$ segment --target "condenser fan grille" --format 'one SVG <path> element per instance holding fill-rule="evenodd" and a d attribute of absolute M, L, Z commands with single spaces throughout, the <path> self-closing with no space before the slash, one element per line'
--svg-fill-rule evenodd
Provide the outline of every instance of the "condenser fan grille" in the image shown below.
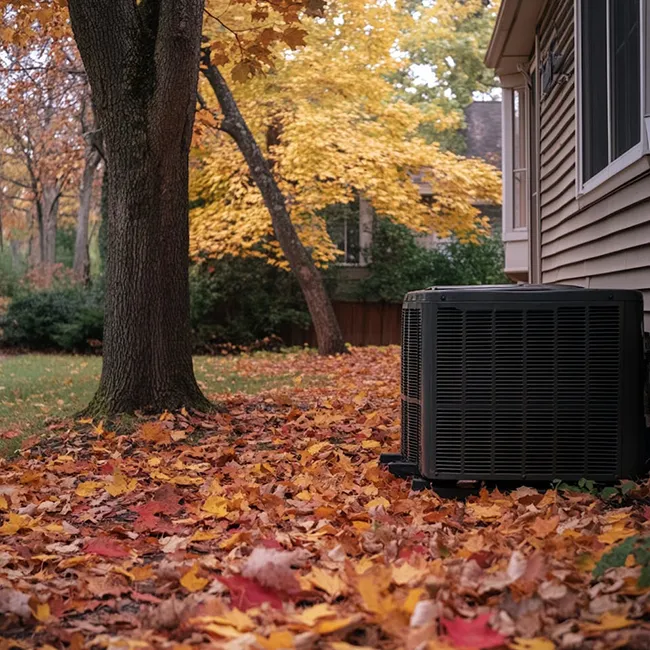
<path fill-rule="evenodd" d="M 464 309 L 460 307 L 439 307 L 435 323 L 434 404 L 434 468 L 437 475 L 471 478 L 504 475 L 528 477 L 575 474 L 582 476 L 611 475 L 618 462 L 619 403 L 621 380 L 621 315 L 619 305 L 585 305 L 514 309 Z M 405 309 L 402 378 L 403 408 L 409 409 L 411 390 L 419 394 L 420 350 L 408 337 L 422 337 L 418 309 Z M 402 439 L 410 453 L 417 438 L 415 423 L 408 412 Z M 419 431 L 419 409 L 416 423 Z"/>
<path fill-rule="evenodd" d="M 402 453 L 409 462 L 419 463 L 419 442 L 421 423 L 421 381 L 422 359 L 422 317 L 420 308 L 412 308 L 402 310 L 401 392 L 402 396 L 401 423 L 401 435 Z"/>

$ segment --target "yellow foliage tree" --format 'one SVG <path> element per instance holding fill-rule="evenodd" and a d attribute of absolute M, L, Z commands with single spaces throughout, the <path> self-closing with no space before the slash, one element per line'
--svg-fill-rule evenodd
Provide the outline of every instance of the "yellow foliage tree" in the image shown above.
<path fill-rule="evenodd" d="M 379 0 L 338 0 L 327 5 L 326 17 L 308 17 L 303 20 L 305 46 L 293 51 L 276 52 L 275 65 L 251 77 L 244 61 L 224 70 L 242 83 L 234 83 L 233 92 L 241 111 L 267 157 L 289 207 L 293 223 L 318 264 L 325 265 L 336 259 L 338 251 L 328 236 L 321 209 L 362 195 L 377 212 L 419 231 L 448 235 L 451 231 L 469 239 L 488 227 L 473 204 L 500 201 L 499 171 L 484 162 L 457 156 L 418 136 L 419 128 L 426 123 L 441 131 L 461 126 L 461 113 L 449 110 L 448 101 L 432 102 L 425 108 L 405 102 L 390 80 L 411 65 L 401 42 L 413 47 L 414 33 L 453 40 L 453 31 L 464 18 L 477 10 L 482 0 L 469 0 L 463 4 L 450 0 L 439 0 L 423 12 L 410 11 L 399 1 L 390 4 Z M 191 253 L 219 257 L 227 254 L 267 256 L 274 264 L 284 262 L 273 236 L 270 216 L 239 149 L 229 137 L 217 130 L 219 114 L 206 91 L 207 109 L 199 113 L 191 189 L 195 207 L 191 215 Z M 431 185 L 434 199 L 430 204 L 422 202 L 414 174 Z M 207 23 L 203 30 L 215 40 L 223 35 L 221 26 Z M 210 12 L 219 16 L 221 0 L 210 2 Z M 242 32 L 249 27 L 243 19 Z"/>

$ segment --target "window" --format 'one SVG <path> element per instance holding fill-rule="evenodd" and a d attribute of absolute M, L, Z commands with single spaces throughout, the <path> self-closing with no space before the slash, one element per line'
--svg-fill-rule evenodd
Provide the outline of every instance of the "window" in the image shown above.
<path fill-rule="evenodd" d="M 355 201 L 348 204 L 336 204 L 323 210 L 323 215 L 326 221 L 327 230 L 333 242 L 342 253 L 338 260 L 338 264 L 351 265 L 359 265 L 361 261 L 361 247 L 359 227 L 359 202 Z"/>
<path fill-rule="evenodd" d="M 581 148 L 582 183 L 609 176 L 621 169 L 641 154 L 642 123 L 641 102 L 641 0 L 582 0 L 579 4 L 580 66 Z"/>
<path fill-rule="evenodd" d="M 525 237 L 530 209 L 529 186 L 530 159 L 529 150 L 529 92 L 526 86 L 511 88 L 503 88 L 503 186 L 504 194 L 503 207 L 504 211 L 503 232 L 506 239 L 511 233 L 516 238 Z"/>
<path fill-rule="evenodd" d="M 528 178 L 527 131 L 526 94 L 524 88 L 513 89 L 512 98 L 512 144 L 513 176 L 512 181 L 513 195 L 512 199 L 513 213 L 513 226 L 514 230 L 526 228 L 527 224 L 527 184 Z"/>

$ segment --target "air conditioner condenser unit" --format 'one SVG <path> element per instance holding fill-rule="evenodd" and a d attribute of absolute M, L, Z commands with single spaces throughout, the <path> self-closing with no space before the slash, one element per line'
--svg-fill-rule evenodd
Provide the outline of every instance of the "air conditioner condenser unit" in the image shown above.
<path fill-rule="evenodd" d="M 642 476 L 647 472 L 643 392 L 645 371 L 642 294 L 637 291 L 588 289 L 557 285 L 509 285 L 503 286 L 437 287 L 407 294 L 403 303 L 401 363 L 401 453 L 382 455 L 381 460 L 396 475 L 414 477 L 414 487 L 426 485 L 442 488 L 467 482 L 547 484 L 557 479 L 574 482 L 584 477 L 601 483 Z"/>

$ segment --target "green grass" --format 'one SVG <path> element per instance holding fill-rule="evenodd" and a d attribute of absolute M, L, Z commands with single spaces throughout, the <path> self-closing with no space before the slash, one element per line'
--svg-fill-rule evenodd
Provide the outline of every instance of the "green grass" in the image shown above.
<path fill-rule="evenodd" d="M 101 357 L 29 354 L 0 358 L 0 454 L 7 453 L 25 436 L 44 428 L 48 418 L 60 418 L 72 415 L 88 403 L 97 387 L 101 371 Z M 197 379 L 204 393 L 210 397 L 231 393 L 241 392 L 255 394 L 267 389 L 293 385 L 293 381 L 298 373 L 275 376 L 246 377 L 235 372 L 228 357 L 195 357 L 194 362 Z M 20 431 L 20 438 L 3 438 L 3 432 Z M 312 377 L 311 382 L 318 381 L 318 377 Z"/>

